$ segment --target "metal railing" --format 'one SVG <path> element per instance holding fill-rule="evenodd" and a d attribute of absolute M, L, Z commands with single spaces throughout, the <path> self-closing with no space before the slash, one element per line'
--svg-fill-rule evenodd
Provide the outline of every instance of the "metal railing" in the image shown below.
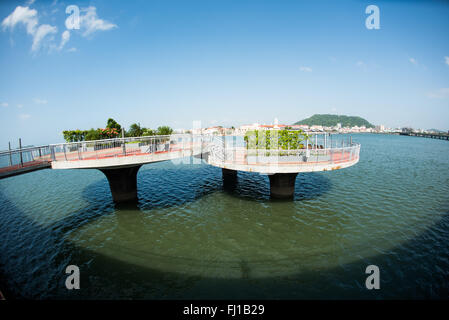
<path fill-rule="evenodd" d="M 360 150 L 360 144 L 353 143 L 351 138 L 347 139 L 337 139 L 326 133 L 312 135 L 301 144 L 302 148 L 290 149 L 290 145 L 267 148 L 263 144 L 250 149 L 248 143 L 243 141 L 242 137 L 209 135 L 179 134 L 160 136 L 154 136 L 119 138 L 100 140 L 65 143 L 0 151 L 0 171 L 30 166 L 47 164 L 53 161 L 68 161 L 102 159 L 114 157 L 135 156 L 177 151 L 191 150 L 192 154 L 205 153 L 209 154 L 210 163 L 222 164 L 232 162 L 240 164 L 274 164 L 329 163 L 334 164 L 358 159 Z M 238 137 L 240 139 L 239 143 L 235 142 Z"/>
<path fill-rule="evenodd" d="M 50 145 L 52 161 L 90 160 L 95 159 L 101 159 L 113 157 L 119 157 L 135 155 L 142 155 L 191 149 L 195 140 L 191 135 L 174 134 L 176 135 L 133 137 L 108 139 L 56 144 Z"/>
<path fill-rule="evenodd" d="M 44 164 L 48 164 L 51 160 L 51 149 L 49 145 L 45 146 L 27 147 L 24 148 L 12 149 L 4 151 L 0 151 L 0 173 L 8 170 L 13 170 L 33 166 L 39 166 Z"/>
<path fill-rule="evenodd" d="M 265 145 L 257 146 L 252 145 L 252 148 L 245 142 L 244 146 L 228 145 L 224 136 L 214 137 L 207 149 L 210 154 L 210 163 L 221 165 L 228 164 L 259 164 L 263 165 L 280 164 L 336 164 L 353 161 L 359 158 L 360 148 L 360 144 L 352 142 L 352 138 L 344 139 L 333 137 L 326 133 L 322 134 L 320 133 L 312 136 L 300 144 L 302 148 L 290 149 L 289 145 L 279 145 L 266 148 Z"/>

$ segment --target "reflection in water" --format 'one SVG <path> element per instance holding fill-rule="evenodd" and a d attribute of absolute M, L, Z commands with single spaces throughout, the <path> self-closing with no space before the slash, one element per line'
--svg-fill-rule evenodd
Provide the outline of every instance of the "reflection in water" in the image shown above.
<path fill-rule="evenodd" d="M 267 175 L 245 172 L 238 172 L 238 182 L 235 189 L 229 190 L 231 195 L 241 198 L 246 198 L 249 200 L 279 202 L 290 202 L 291 200 L 274 199 L 270 197 L 269 180 Z M 311 199 L 318 197 L 329 191 L 331 187 L 330 181 L 325 175 L 317 173 L 300 173 L 296 179 L 294 200 L 298 201 L 302 200 Z"/>
<path fill-rule="evenodd" d="M 360 135 L 356 140 L 362 143 L 361 161 L 356 166 L 335 172 L 301 174 L 297 177 L 294 201 L 274 201 L 269 198 L 268 176 L 239 172 L 237 188 L 231 192 L 223 190 L 220 169 L 204 165 L 174 165 L 169 162 L 145 165 L 138 174 L 139 202 L 135 205 L 114 206 L 105 177 L 96 170 L 76 170 L 68 171 L 44 170 L 0 181 L 0 262 L 0 270 L 11 294 L 19 297 L 36 298 L 338 298 L 444 297 L 448 290 L 449 251 L 448 182 L 449 147 L 446 142 L 406 137 Z M 69 264 L 79 265 L 82 275 L 82 290 L 70 293 L 64 288 L 65 268 Z M 377 264 L 381 270 L 381 291 L 369 292 L 364 288 L 365 269 L 368 264 Z"/>

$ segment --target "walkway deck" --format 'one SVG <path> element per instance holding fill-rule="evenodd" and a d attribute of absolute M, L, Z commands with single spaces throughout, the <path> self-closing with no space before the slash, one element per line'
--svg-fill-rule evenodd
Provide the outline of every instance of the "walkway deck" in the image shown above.
<path fill-rule="evenodd" d="M 195 139 L 191 136 L 185 136 L 175 135 L 171 136 L 160 136 L 136 138 L 113 139 L 75 143 L 68 143 L 18 149 L 0 152 L 0 179 L 47 168 L 58 169 L 84 169 L 93 168 L 97 169 L 117 167 L 123 167 L 175 159 L 184 157 L 201 155 L 201 143 L 199 139 Z"/>
<path fill-rule="evenodd" d="M 211 165 L 226 169 L 239 171 L 256 172 L 266 174 L 328 171 L 340 169 L 348 167 L 358 163 L 359 157 L 360 146 L 355 144 L 355 146 L 335 149 L 299 150 L 290 150 L 288 155 L 283 155 L 267 156 L 267 151 L 249 150 L 243 149 L 226 151 L 223 155 L 213 153 L 206 158 L 206 162 Z"/>
<path fill-rule="evenodd" d="M 0 179 L 18 175 L 31 172 L 34 171 L 44 169 L 51 168 L 51 162 L 49 161 L 44 161 L 34 160 L 36 161 L 31 161 L 23 163 L 23 166 L 19 164 L 6 167 L 2 168 L 0 168 Z"/>
<path fill-rule="evenodd" d="M 115 139 L 51 145 L 0 152 L 0 159 L 14 164 L 0 168 L 0 179 L 46 168 L 59 169 L 87 169 L 91 168 L 100 169 L 104 168 L 125 167 L 148 163 L 171 160 L 184 157 L 192 156 L 204 158 L 208 164 L 225 169 L 271 174 L 276 173 L 291 173 L 334 170 L 344 168 L 356 164 L 359 160 L 359 145 L 352 145 L 342 148 L 329 148 L 322 150 L 322 146 L 316 145 L 310 149 L 294 150 L 288 150 L 288 155 L 273 156 L 273 150 L 249 150 L 244 147 L 226 146 L 223 141 L 223 137 L 211 136 L 173 135 L 167 136 Z"/>
<path fill-rule="evenodd" d="M 252 144 L 253 148 L 248 148 L 249 144 L 237 145 L 235 137 L 228 141 L 225 136 L 181 135 L 113 139 L 59 144 L 0 152 L 0 163 L 11 164 L 0 169 L 0 179 L 45 168 L 60 169 L 97 169 L 103 172 L 108 180 L 114 202 L 137 201 L 137 172 L 143 164 L 177 159 L 187 157 L 202 158 L 208 164 L 222 169 L 224 186 L 236 185 L 238 171 L 256 172 L 270 175 L 270 192 L 273 197 L 282 198 L 292 198 L 294 190 L 295 180 L 298 173 L 342 169 L 356 164 L 359 160 L 360 145 L 356 143 L 340 141 L 339 146 L 330 140 L 329 145 L 325 135 L 321 143 L 316 134 L 312 142 L 308 136 L 305 144 L 295 145 L 300 149 L 290 149 L 290 145 L 273 146 L 269 149 L 261 149 L 266 147 L 266 143 Z"/>

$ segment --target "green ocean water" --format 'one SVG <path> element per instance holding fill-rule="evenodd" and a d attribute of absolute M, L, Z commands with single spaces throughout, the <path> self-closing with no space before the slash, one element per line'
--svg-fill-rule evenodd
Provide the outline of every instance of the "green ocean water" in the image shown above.
<path fill-rule="evenodd" d="M 131 206 L 114 206 L 105 176 L 99 170 L 44 170 L 0 180 L 0 271 L 5 292 L 16 298 L 45 299 L 160 299 L 257 298 L 276 299 L 321 298 L 329 299 L 354 298 L 448 298 L 449 288 L 449 142 L 425 138 L 386 135 L 360 134 L 351 137 L 361 145 L 360 162 L 353 167 L 330 172 L 301 174 L 297 176 L 294 201 L 275 201 L 270 199 L 268 176 L 239 171 L 237 188 L 233 191 L 223 190 L 220 169 L 203 164 L 156 163 L 143 166 L 138 173 L 138 204 Z M 65 286 L 65 267 L 74 264 L 81 269 L 81 290 L 67 290 Z M 367 290 L 365 286 L 365 268 L 371 264 L 378 265 L 381 276 L 381 290 Z"/>

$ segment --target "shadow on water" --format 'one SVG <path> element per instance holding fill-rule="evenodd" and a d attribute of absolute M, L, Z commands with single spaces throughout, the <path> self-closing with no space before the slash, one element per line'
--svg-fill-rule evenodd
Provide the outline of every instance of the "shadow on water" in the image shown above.
<path fill-rule="evenodd" d="M 294 258 L 298 267 L 298 272 L 284 276 L 278 275 L 252 279 L 252 262 L 242 259 L 238 265 L 241 278 L 212 277 L 192 275 L 176 272 L 168 272 L 140 265 L 132 264 L 84 249 L 80 258 L 86 260 L 82 255 L 95 256 L 95 263 L 88 272 L 96 275 L 93 281 L 86 284 L 88 298 L 179 299 L 382 299 L 446 299 L 449 292 L 448 282 L 449 263 L 447 254 L 449 235 L 444 231 L 449 225 L 449 214 L 445 214 L 442 219 L 419 236 L 385 253 L 328 269 L 310 270 L 299 270 L 303 257 Z M 365 286 L 366 277 L 365 270 L 368 265 L 379 266 L 381 274 L 381 290 L 367 290 Z M 169 262 L 181 265 L 192 265 L 191 259 L 174 258 Z M 106 291 L 110 281 L 107 275 L 112 275 L 117 281 L 115 291 Z M 440 248 L 427 256 L 416 248 Z M 234 267 L 225 262 L 218 262 L 221 268 Z M 161 259 L 159 255 L 154 255 L 154 259 Z M 195 262 L 199 264 L 203 261 L 199 258 Z"/>
<path fill-rule="evenodd" d="M 244 172 L 238 172 L 237 184 L 233 187 L 223 188 L 227 193 L 235 197 L 249 200 L 264 201 L 272 201 L 279 202 L 292 201 L 291 199 L 274 199 L 270 197 L 270 184 L 268 176 L 256 173 Z M 322 196 L 331 190 L 331 182 L 324 174 L 310 172 L 298 174 L 295 185 L 295 191 L 293 201 L 310 200 Z"/>
<path fill-rule="evenodd" d="M 194 169 L 184 170 L 162 169 L 158 168 L 140 171 L 138 175 L 138 204 L 115 204 L 116 209 L 147 210 L 180 206 L 189 203 L 216 192 L 224 192 L 235 197 L 248 200 L 263 201 L 292 201 L 290 200 L 274 199 L 270 198 L 269 176 L 255 173 L 239 172 L 236 187 L 224 188 L 220 169 L 211 167 L 199 167 Z M 331 181 L 324 174 L 312 173 L 300 173 L 296 179 L 294 201 L 299 201 L 312 199 L 322 196 L 331 190 Z M 92 205 L 104 205 L 104 196 L 97 198 L 97 193 L 108 194 L 106 198 L 112 206 L 113 204 L 106 178 L 86 187 L 83 191 L 82 195 L 85 200 Z"/>
<path fill-rule="evenodd" d="M 220 185 L 220 181 L 210 174 L 211 168 L 206 168 L 198 167 L 185 170 L 173 168 L 165 168 L 156 167 L 139 171 L 137 176 L 138 202 L 127 204 L 114 204 L 110 192 L 109 186 L 106 178 L 89 185 L 83 190 L 82 195 L 83 199 L 91 205 L 102 205 L 105 200 L 111 205 L 118 209 L 143 210 L 148 210 L 179 206 L 191 202 L 195 201 L 204 196 L 221 191 Z M 99 193 L 104 194 L 100 197 L 95 196 Z"/>
<path fill-rule="evenodd" d="M 91 191 L 108 187 L 106 179 L 87 187 L 82 195 L 89 203 L 85 209 L 73 213 L 61 220 L 45 227 L 33 221 L 0 191 L 0 201 L 6 209 L 0 215 L 1 220 L 11 222 L 0 224 L 0 270 L 2 290 L 8 298 L 50 299 L 55 298 L 118 299 L 177 299 L 181 298 L 200 299 L 226 298 L 281 299 L 333 299 L 432 298 L 447 298 L 449 279 L 449 232 L 449 212 L 419 236 L 382 254 L 323 270 L 300 270 L 302 257 L 292 258 L 298 266 L 298 272 L 283 276 L 271 276 L 263 278 L 251 278 L 251 263 L 242 259 L 239 265 L 241 278 L 207 277 L 164 271 L 127 262 L 78 246 L 66 240 L 69 232 L 108 214 L 118 214 L 116 210 L 146 210 L 168 206 L 176 206 L 221 190 L 221 176 L 218 171 L 214 179 L 201 180 L 201 176 L 190 181 L 187 186 L 178 186 L 176 190 L 184 190 L 183 195 L 169 198 L 168 205 L 166 196 L 174 191 L 165 192 L 164 186 L 169 180 L 154 172 L 144 172 L 138 196 L 143 196 L 138 205 L 114 207 L 112 201 L 98 200 Z M 308 199 L 322 195 L 330 189 L 330 182 L 320 174 L 309 174 L 298 178 L 301 185 L 322 184 L 318 189 L 297 188 L 294 199 Z M 79 265 L 81 272 L 81 290 L 65 290 L 65 267 L 70 264 Z M 381 290 L 368 291 L 365 287 L 365 267 L 371 264 L 379 266 L 381 273 Z M 239 188 L 253 190 L 253 186 L 245 186 L 245 175 L 241 175 Z M 177 257 L 175 263 L 192 263 Z M 252 198 L 260 199 L 249 190 L 243 197 L 253 194 Z M 423 248 L 431 248 L 427 253 Z M 197 262 L 202 263 L 200 256 Z M 220 267 L 227 268 L 225 263 Z M 267 179 L 262 176 L 261 181 Z"/>
<path fill-rule="evenodd" d="M 237 185 L 233 188 L 224 189 L 230 194 L 236 197 L 261 201 L 291 201 L 291 199 L 286 200 L 278 199 L 274 199 L 270 197 L 270 184 L 268 175 L 239 171 L 238 174 Z M 311 172 L 298 174 L 295 184 L 295 191 L 293 200 L 296 201 L 309 200 L 322 196 L 331 190 L 331 181 L 325 175 L 318 173 Z"/>
<path fill-rule="evenodd" d="M 441 252 L 446 252 L 449 241 L 447 230 L 449 223 L 449 214 L 444 215 L 442 219 L 418 237 L 384 254 L 324 270 L 309 270 L 286 276 L 277 276 L 262 278 L 251 278 L 251 264 L 245 261 L 241 262 L 241 278 L 232 278 L 204 277 L 163 271 L 124 262 L 105 255 L 82 248 L 64 240 L 65 233 L 61 227 L 74 222 L 70 218 L 48 227 L 44 228 L 34 223 L 12 203 L 7 203 L 9 215 L 21 218 L 20 230 L 14 230 L 14 225 L 2 225 L 1 229 L 2 249 L 0 254 L 2 263 L 1 267 L 2 283 L 7 298 L 51 299 L 55 298 L 70 299 L 74 298 L 101 299 L 175 299 L 186 298 L 195 299 L 230 298 L 234 299 L 247 298 L 270 299 L 327 298 L 334 299 L 357 298 L 370 299 L 395 298 L 447 298 L 448 290 L 448 281 L 447 272 L 432 273 L 436 269 L 448 270 L 448 257 Z M 64 269 L 69 264 L 79 265 L 81 272 L 81 290 L 66 290 L 64 284 L 66 276 Z M 365 287 L 365 267 L 371 264 L 379 266 L 381 271 L 381 290 L 368 291 Z M 416 252 L 416 248 L 421 248 L 427 245 L 441 249 L 429 255 Z M 0 201 L 9 202 L 0 192 Z M 18 241 L 22 242 L 18 249 L 13 243 Z M 64 249 L 54 252 L 54 247 L 62 247 Z M 34 260 L 38 268 L 32 266 Z"/>

